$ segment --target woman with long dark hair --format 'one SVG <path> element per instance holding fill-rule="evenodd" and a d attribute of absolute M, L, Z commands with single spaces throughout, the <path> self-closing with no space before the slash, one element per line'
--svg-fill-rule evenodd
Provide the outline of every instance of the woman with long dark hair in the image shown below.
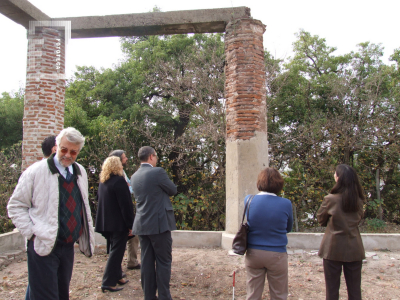
<path fill-rule="evenodd" d="M 363 209 L 364 193 L 355 170 L 351 167 L 345 164 L 337 165 L 334 177 L 336 184 L 332 189 L 330 194 L 325 197 L 317 214 L 319 225 L 327 227 L 319 250 L 319 255 L 323 260 L 326 289 L 326 300 L 335 300 L 339 299 L 340 278 L 343 267 L 344 276 L 346 281 L 348 295 L 348 299 L 353 300 L 361 300 L 361 277 L 362 261 L 365 257 L 365 251 L 359 231 L 358 225 L 363 216 Z"/>

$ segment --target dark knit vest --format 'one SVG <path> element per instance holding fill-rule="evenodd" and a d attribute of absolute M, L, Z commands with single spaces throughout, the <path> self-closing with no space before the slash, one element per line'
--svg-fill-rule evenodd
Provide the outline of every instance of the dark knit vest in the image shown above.
<path fill-rule="evenodd" d="M 73 243 L 79 238 L 82 233 L 82 198 L 80 190 L 77 184 L 77 178 L 74 173 L 69 183 L 60 173 L 59 177 L 59 227 L 57 241 L 63 243 Z"/>

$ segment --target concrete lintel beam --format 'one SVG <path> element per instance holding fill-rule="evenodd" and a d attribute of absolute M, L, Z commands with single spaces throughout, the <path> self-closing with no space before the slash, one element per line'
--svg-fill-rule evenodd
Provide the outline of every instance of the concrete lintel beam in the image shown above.
<path fill-rule="evenodd" d="M 23 26 L 27 29 L 29 28 L 29 21 L 39 21 L 50 20 L 50 17 L 37 8 L 28 1 L 26 0 L 0 0 L 0 13 L 17 23 Z"/>
<path fill-rule="evenodd" d="M 130 14 L 99 16 L 91 16 L 51 19 L 55 21 L 71 21 L 71 38 L 113 37 L 118 36 L 134 36 L 153 35 L 176 34 L 224 32 L 227 23 L 232 20 L 240 18 L 250 18 L 250 9 L 246 7 L 195 10 Z"/>

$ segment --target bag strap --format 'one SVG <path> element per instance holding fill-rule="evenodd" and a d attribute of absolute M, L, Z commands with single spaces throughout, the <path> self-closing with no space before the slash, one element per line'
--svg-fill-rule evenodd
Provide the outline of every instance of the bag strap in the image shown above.
<path fill-rule="evenodd" d="M 248 213 L 250 206 L 251 202 L 255 195 L 250 195 L 250 196 L 247 202 L 246 203 L 245 207 L 243 212 L 242 223 L 243 224 L 246 213 L 246 209 L 247 211 L 247 221 L 248 219 L 248 214 L 250 213 Z"/>

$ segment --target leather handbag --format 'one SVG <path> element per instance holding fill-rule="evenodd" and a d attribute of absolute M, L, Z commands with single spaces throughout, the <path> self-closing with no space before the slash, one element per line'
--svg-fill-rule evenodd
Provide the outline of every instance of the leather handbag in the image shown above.
<path fill-rule="evenodd" d="M 251 195 L 248 200 L 245 207 L 243 214 L 241 225 L 238 231 L 233 240 L 232 247 L 232 251 L 236 254 L 240 255 L 244 255 L 247 249 L 247 236 L 249 228 L 247 223 L 249 215 L 249 211 L 251 202 L 255 195 Z M 244 223 L 244 219 L 246 214 L 247 211 L 246 223 Z"/>

